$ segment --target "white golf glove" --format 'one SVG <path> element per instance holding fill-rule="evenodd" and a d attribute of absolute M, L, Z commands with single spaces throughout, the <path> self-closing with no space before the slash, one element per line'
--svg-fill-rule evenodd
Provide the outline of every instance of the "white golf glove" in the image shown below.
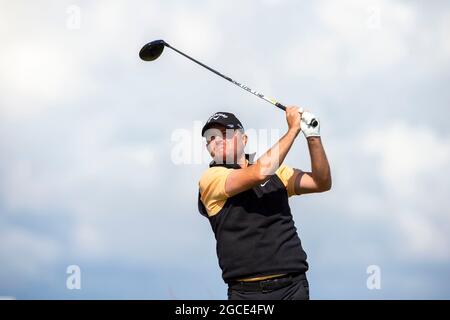
<path fill-rule="evenodd" d="M 311 113 L 307 111 L 306 111 L 302 113 L 302 116 L 300 125 L 301 129 L 304 134 L 306 138 L 311 137 L 320 137 L 320 123 L 318 118 L 316 117 Z M 313 120 L 318 124 L 314 127 L 312 124 Z"/>

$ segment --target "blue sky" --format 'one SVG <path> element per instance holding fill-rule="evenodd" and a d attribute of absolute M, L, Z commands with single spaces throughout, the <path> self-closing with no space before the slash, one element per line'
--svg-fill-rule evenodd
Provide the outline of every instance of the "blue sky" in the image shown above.
<path fill-rule="evenodd" d="M 450 280 L 450 131 L 449 127 L 450 29 L 450 4 L 445 1 L 326 1 L 267 0 L 263 1 L 38 1 L 0 1 L 0 296 L 21 299 L 226 299 L 226 290 L 216 258 L 214 237 L 207 220 L 197 213 L 197 181 L 209 162 L 200 133 L 201 124 L 215 111 L 234 112 L 252 135 L 247 151 L 261 153 L 286 130 L 284 113 L 167 49 L 158 61 L 146 63 L 137 58 L 141 46 L 149 41 L 160 38 L 240 82 L 288 104 L 302 106 L 320 117 L 322 137 L 333 175 L 333 189 L 327 193 L 291 198 L 290 204 L 310 265 L 309 277 L 312 299 L 450 299 Z M 309 155 L 303 136 L 299 136 L 284 163 L 309 171 Z M 66 267 L 77 264 L 81 270 L 81 290 L 66 289 Z M 367 266 L 377 265 L 381 272 L 381 289 L 367 289 Z M 176 157 L 181 149 L 184 153 L 183 162 Z"/>

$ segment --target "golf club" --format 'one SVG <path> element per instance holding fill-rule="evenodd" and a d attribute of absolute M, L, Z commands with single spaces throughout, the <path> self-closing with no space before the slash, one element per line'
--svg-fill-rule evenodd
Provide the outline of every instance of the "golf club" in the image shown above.
<path fill-rule="evenodd" d="M 234 84 L 247 91 L 259 97 L 281 109 L 285 111 L 286 107 L 275 100 L 275 99 L 267 97 L 261 93 L 253 90 L 247 86 L 238 82 L 237 82 L 230 78 L 189 56 L 184 53 L 173 47 L 163 40 L 156 40 L 151 42 L 150 42 L 143 46 L 139 53 L 140 58 L 145 61 L 152 61 L 157 59 L 161 55 L 163 51 L 165 46 L 170 48 L 180 54 L 194 62 Z M 318 124 L 316 119 L 312 119 L 310 124 L 315 128 Z"/>

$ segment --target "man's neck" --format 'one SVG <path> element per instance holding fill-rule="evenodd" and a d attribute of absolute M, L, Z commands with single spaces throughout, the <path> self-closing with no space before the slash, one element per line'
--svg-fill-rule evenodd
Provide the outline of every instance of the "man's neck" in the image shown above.
<path fill-rule="evenodd" d="M 247 160 L 244 152 L 238 160 L 237 163 L 238 164 L 242 167 L 240 168 L 244 168 L 248 166 L 248 160 Z"/>

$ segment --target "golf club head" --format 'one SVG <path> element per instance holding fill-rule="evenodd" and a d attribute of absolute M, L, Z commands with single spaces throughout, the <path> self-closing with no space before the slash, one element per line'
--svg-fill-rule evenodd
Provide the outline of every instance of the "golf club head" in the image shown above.
<path fill-rule="evenodd" d="M 152 61 L 158 58 L 162 53 L 166 44 L 164 40 L 155 40 L 143 46 L 139 53 L 139 56 L 142 60 L 147 61 Z"/>

